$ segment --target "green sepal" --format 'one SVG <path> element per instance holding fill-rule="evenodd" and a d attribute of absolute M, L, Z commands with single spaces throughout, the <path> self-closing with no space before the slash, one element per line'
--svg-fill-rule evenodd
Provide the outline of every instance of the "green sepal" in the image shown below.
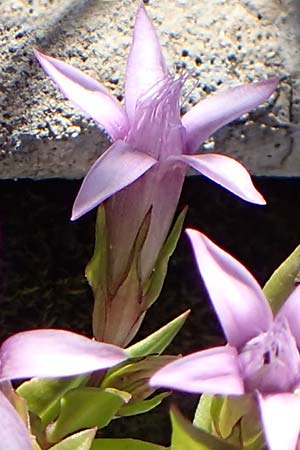
<path fill-rule="evenodd" d="M 147 442 L 139 440 L 127 438 L 123 439 L 111 439 L 106 438 L 102 439 L 95 439 L 92 445 L 91 450 L 167 450 L 167 448 L 162 446 Z"/>
<path fill-rule="evenodd" d="M 139 265 L 140 257 L 140 253 L 146 238 L 149 229 L 151 218 L 151 209 L 147 212 L 139 229 L 128 261 L 128 266 L 126 272 L 114 287 L 110 285 L 108 263 L 109 258 L 108 255 L 109 250 L 105 217 L 105 208 L 98 210 L 98 216 L 96 228 L 96 240 L 94 254 L 86 270 L 86 276 L 93 289 L 95 299 L 93 315 L 93 334 L 98 341 L 110 342 L 122 346 L 126 346 L 135 335 L 139 327 L 145 313 L 147 306 L 143 300 L 143 293 L 140 281 L 140 269 Z"/>
<path fill-rule="evenodd" d="M 81 431 L 68 437 L 62 441 L 50 448 L 49 450 L 90 450 L 95 436 L 96 435 L 97 427 L 87 430 Z"/>
<path fill-rule="evenodd" d="M 176 335 L 180 330 L 184 324 L 191 310 L 187 310 L 187 311 L 177 317 L 167 324 L 144 339 L 134 344 L 126 349 L 126 351 L 129 355 L 129 357 L 142 357 L 153 354 L 161 354 L 167 347 L 172 341 Z"/>
<path fill-rule="evenodd" d="M 270 304 L 272 310 L 275 315 L 277 312 L 284 303 L 295 287 L 296 284 L 300 282 L 300 246 L 298 246 L 292 253 L 274 272 L 263 288 L 263 290 Z"/>
<path fill-rule="evenodd" d="M 206 395 L 201 397 L 195 416 L 194 425 L 203 429 L 225 441 L 237 447 L 242 443 L 242 448 L 249 450 L 259 450 L 265 447 L 260 420 L 256 400 L 252 395 L 234 396 L 222 396 Z"/>
<path fill-rule="evenodd" d="M 172 408 L 170 413 L 172 425 L 172 431 L 171 450 L 237 450 L 238 448 L 212 435 L 206 431 L 195 427 L 174 408 Z"/>
<path fill-rule="evenodd" d="M 166 275 L 167 274 L 168 264 L 170 258 L 174 252 L 178 241 L 181 234 L 185 217 L 187 213 L 187 206 L 181 212 L 177 218 L 173 227 L 166 241 L 160 251 L 154 268 L 151 275 L 146 283 L 143 287 L 144 295 L 144 301 L 147 305 L 148 308 L 155 302 L 159 295 L 163 286 Z"/>
<path fill-rule="evenodd" d="M 107 269 L 108 253 L 107 243 L 108 241 L 107 234 L 106 219 L 105 208 L 103 204 L 98 207 L 97 214 L 95 234 L 95 242 L 94 253 L 91 259 L 87 265 L 85 273 L 87 279 L 89 283 L 92 288 L 95 298 L 96 297 L 99 284 L 106 287 L 108 271 Z"/>
<path fill-rule="evenodd" d="M 103 389 L 92 387 L 81 387 L 83 388 L 74 389 L 68 392 L 61 400 L 61 406 L 60 413 L 56 421 L 48 426 L 46 432 L 48 442 L 54 443 L 59 441 L 69 434 L 85 428 L 90 428 L 94 427 L 103 428 L 113 419 L 122 405 L 128 402 L 131 396 L 127 392 L 123 392 L 116 389 Z"/>
<path fill-rule="evenodd" d="M 169 392 L 165 392 L 155 396 L 150 399 L 146 400 L 138 401 L 131 403 L 130 402 L 127 404 L 122 406 L 118 412 L 118 416 L 129 416 L 146 413 L 153 409 L 159 405 L 160 405 L 163 400 L 164 399 L 170 395 L 170 393 Z"/>
<path fill-rule="evenodd" d="M 211 407 L 214 396 L 213 394 L 202 394 L 198 403 L 194 417 L 193 424 L 193 425 L 206 431 L 210 433 L 212 432 L 213 426 L 211 416 Z"/>
<path fill-rule="evenodd" d="M 174 356 L 162 355 L 164 356 L 148 356 L 142 359 L 140 359 L 134 362 L 126 361 L 122 365 L 112 369 L 108 372 L 101 385 L 101 388 L 107 388 L 109 387 L 118 389 L 130 393 L 132 397 L 129 404 L 147 398 L 157 389 L 149 386 L 148 381 L 156 371 L 165 365 L 175 360 L 178 357 Z"/>
<path fill-rule="evenodd" d="M 28 409 L 40 418 L 44 427 L 51 422 L 58 416 L 60 408 L 60 399 L 70 390 L 83 385 L 87 382 L 88 378 L 85 374 L 84 376 L 57 378 L 34 378 L 21 384 L 16 391 L 26 400 Z"/>

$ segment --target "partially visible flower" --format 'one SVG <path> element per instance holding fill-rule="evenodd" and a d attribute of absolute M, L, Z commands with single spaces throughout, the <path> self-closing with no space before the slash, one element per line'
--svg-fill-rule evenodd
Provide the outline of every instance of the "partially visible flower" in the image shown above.
<path fill-rule="evenodd" d="M 0 436 L 0 448 L 3 450 L 33 450 L 33 444 L 29 432 L 21 418 L 13 406 L 1 391 L 0 394 L 0 415 L 1 419 Z"/>
<path fill-rule="evenodd" d="M 96 339 L 127 345 L 137 331 L 146 310 L 155 298 L 146 301 L 143 297 L 146 285 L 156 267 L 157 258 L 168 235 L 178 203 L 188 165 L 245 200 L 264 205 L 264 200 L 254 187 L 247 171 L 241 164 L 228 156 L 217 154 L 194 154 L 202 143 L 216 130 L 257 106 L 268 98 L 278 84 L 278 77 L 259 82 L 233 88 L 212 96 L 202 101 L 180 118 L 179 97 L 186 76 L 182 75 L 175 79 L 169 75 L 155 30 L 141 1 L 137 13 L 132 43 L 128 59 L 125 84 L 125 108 L 99 83 L 79 70 L 61 61 L 37 52 L 36 56 L 44 69 L 56 83 L 65 96 L 96 121 L 98 125 L 106 130 L 114 143 L 92 166 L 85 178 L 74 204 L 72 219 L 76 219 L 104 201 L 107 248 L 107 260 L 103 265 L 108 270 L 100 289 L 92 286 L 96 297 L 93 328 Z M 139 253 L 137 264 L 138 285 L 130 283 L 121 289 L 132 267 L 132 252 L 139 232 L 149 211 L 151 215 L 147 232 Z"/>
<path fill-rule="evenodd" d="M 0 348 L 0 383 L 10 380 L 34 377 L 62 377 L 86 373 L 111 367 L 128 358 L 124 350 L 110 344 L 96 342 L 78 334 L 62 330 L 48 329 L 41 329 L 18 333 L 5 340 Z M 0 449 L 7 450 L 34 450 L 34 440 L 25 424 L 11 403 L 0 389 L 0 415 L 1 419 L 0 434 Z"/>
<path fill-rule="evenodd" d="M 125 360 L 128 356 L 124 350 L 111 344 L 98 342 L 75 333 L 63 330 L 55 329 L 37 329 L 39 330 L 24 331 L 11 336 L 3 342 L 0 348 L 0 381 L 36 377 L 62 377 L 92 372 L 98 370 L 109 368 Z"/>
<path fill-rule="evenodd" d="M 300 397 L 298 393 L 300 388 L 300 324 L 299 319 L 300 297 L 300 286 L 295 288 L 274 319 L 269 304 L 257 282 L 244 266 L 198 231 L 190 229 L 188 234 L 192 244 L 198 266 L 210 296 L 213 305 L 228 341 L 228 345 L 197 352 L 182 358 L 164 367 L 155 374 L 150 381 L 151 385 L 177 389 L 189 392 L 231 395 L 239 395 L 252 392 L 257 394 L 258 401 L 267 442 L 271 450 L 296 450 L 300 428 Z"/>

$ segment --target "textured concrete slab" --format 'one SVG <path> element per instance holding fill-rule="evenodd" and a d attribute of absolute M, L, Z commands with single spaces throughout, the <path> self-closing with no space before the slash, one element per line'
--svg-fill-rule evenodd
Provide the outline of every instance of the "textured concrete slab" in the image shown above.
<path fill-rule="evenodd" d="M 5 0 L 0 3 L 0 56 L 1 60 L 0 103 L 0 178 L 30 177 L 35 178 L 58 177 L 75 178 L 82 177 L 90 165 L 108 145 L 108 139 L 91 121 L 70 105 L 47 78 L 34 59 L 32 52 L 33 47 L 73 64 L 101 81 L 122 101 L 126 57 L 130 43 L 134 17 L 138 1 L 125 0 Z M 183 110 L 188 109 L 201 98 L 225 87 L 274 75 L 282 76 L 281 86 L 268 104 L 220 131 L 203 148 L 230 154 L 244 162 L 255 175 L 299 176 L 300 169 L 300 0 L 190 0 L 144 1 L 159 33 L 169 67 L 174 73 L 186 69 L 192 74 L 186 84 L 183 96 Z"/>

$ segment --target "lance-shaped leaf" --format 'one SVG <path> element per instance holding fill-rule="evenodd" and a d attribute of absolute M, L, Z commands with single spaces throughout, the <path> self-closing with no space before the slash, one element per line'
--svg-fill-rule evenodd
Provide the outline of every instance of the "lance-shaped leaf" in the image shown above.
<path fill-rule="evenodd" d="M 123 405 L 118 412 L 118 416 L 130 416 L 140 414 L 142 414 L 150 411 L 156 407 L 160 405 L 163 400 L 171 394 L 168 392 L 164 392 L 146 400 L 138 401 L 131 403 L 130 402 L 126 405 Z"/>
<path fill-rule="evenodd" d="M 107 439 L 96 439 L 93 443 L 91 450 L 168 450 L 167 448 L 152 443 L 134 439 Z"/>
<path fill-rule="evenodd" d="M 131 396 L 127 393 L 114 389 L 103 389 L 91 387 L 83 387 L 69 391 L 61 400 L 61 408 L 60 413 L 56 421 L 47 427 L 47 438 L 49 442 L 57 442 L 69 434 L 82 429 L 94 427 L 103 428 L 111 421 L 123 404 L 128 402 Z"/>
<path fill-rule="evenodd" d="M 161 354 L 169 345 L 180 330 L 184 324 L 191 310 L 187 310 L 187 311 L 176 318 L 161 328 L 145 338 L 143 340 L 136 343 L 126 349 L 126 351 L 131 358 L 142 357 L 147 356 L 153 354 Z"/>
<path fill-rule="evenodd" d="M 300 246 L 298 246 L 292 253 L 274 272 L 263 288 L 264 293 L 269 301 L 271 308 L 274 314 L 277 313 L 280 308 L 292 292 L 296 285 L 300 280 Z"/>
<path fill-rule="evenodd" d="M 172 431 L 171 450 L 181 450 L 185 449 L 192 450 L 236 450 L 239 448 L 233 446 L 201 429 L 195 427 L 187 420 L 174 408 L 172 408 L 171 413 Z"/>
<path fill-rule="evenodd" d="M 68 437 L 59 443 L 50 448 L 49 450 L 90 450 L 97 430 L 96 428 L 85 430 Z"/>

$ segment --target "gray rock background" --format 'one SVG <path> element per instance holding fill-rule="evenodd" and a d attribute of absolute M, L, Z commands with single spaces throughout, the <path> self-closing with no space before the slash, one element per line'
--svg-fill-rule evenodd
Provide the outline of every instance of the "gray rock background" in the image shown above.
<path fill-rule="evenodd" d="M 32 52 L 33 47 L 73 64 L 101 81 L 122 101 L 125 65 L 138 0 L 1 0 L 0 5 L 0 56 L 1 60 L 0 91 L 0 179 L 28 177 L 36 179 L 54 177 L 81 178 L 95 159 L 109 144 L 107 138 L 91 121 L 70 105 L 47 78 L 34 59 Z M 175 73 L 187 68 L 191 74 L 183 94 L 183 110 L 188 109 L 202 98 L 218 89 L 275 75 L 281 76 L 282 80 L 280 87 L 267 104 L 220 131 L 203 148 L 227 153 L 239 159 L 256 175 L 298 176 L 300 172 L 300 77 L 300 0 L 152 0 L 145 2 L 159 34 L 169 68 Z"/>

